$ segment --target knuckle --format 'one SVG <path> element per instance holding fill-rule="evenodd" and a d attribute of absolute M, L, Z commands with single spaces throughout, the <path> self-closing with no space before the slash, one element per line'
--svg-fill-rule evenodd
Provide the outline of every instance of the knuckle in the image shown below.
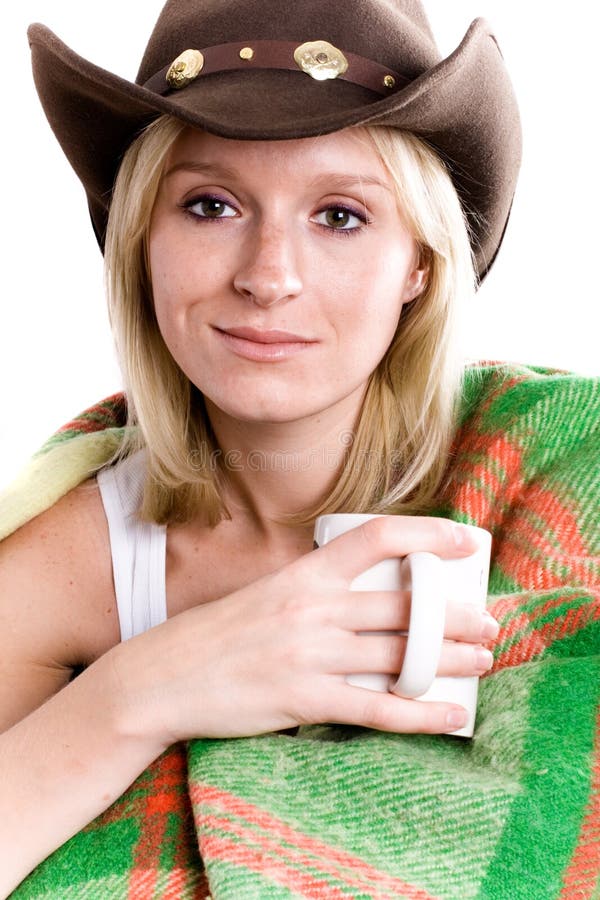
<path fill-rule="evenodd" d="M 383 646 L 384 671 L 391 672 L 399 674 L 403 664 L 406 647 L 406 638 L 393 636 L 385 639 Z"/>
<path fill-rule="evenodd" d="M 322 723 L 331 718 L 325 694 L 319 687 L 316 679 L 309 677 L 294 679 L 286 693 L 286 708 L 297 723 L 305 725 Z"/>
<path fill-rule="evenodd" d="M 305 671 L 310 667 L 312 654 L 306 641 L 294 639 L 287 643 L 282 653 L 283 663 L 291 670 Z"/>
<path fill-rule="evenodd" d="M 429 708 L 424 711 L 420 721 L 416 730 L 422 733 L 433 734 L 437 734 L 446 731 L 447 727 L 444 715 L 440 713 L 434 708 Z M 422 706 L 430 706 L 430 704 L 423 703 Z"/>
<path fill-rule="evenodd" d="M 423 545 L 422 549 L 440 550 L 455 549 L 457 545 L 456 537 L 458 524 L 449 519 L 437 516 L 416 516 L 384 515 L 369 520 L 360 527 L 362 538 L 367 545 L 391 556 L 397 555 L 399 539 L 402 533 L 409 534 L 411 530 L 421 535 Z"/>
<path fill-rule="evenodd" d="M 287 629 L 303 628 L 310 621 L 312 608 L 309 599 L 303 594 L 294 592 L 281 598 L 278 614 Z"/>
<path fill-rule="evenodd" d="M 444 675 L 453 676 L 464 675 L 471 669 L 473 657 L 469 648 L 459 642 L 452 642 L 444 643 L 442 650 L 442 654 L 440 660 L 440 667 L 439 674 Z"/>
<path fill-rule="evenodd" d="M 469 604 L 463 608 L 463 622 L 462 633 L 465 638 L 478 640 L 481 632 L 481 614 L 479 608 L 473 604 Z"/>
<path fill-rule="evenodd" d="M 410 700 L 396 696 L 393 697 L 393 707 L 390 701 L 390 695 L 372 692 L 373 696 L 365 698 L 362 706 L 361 725 L 381 731 L 391 731 L 397 733 L 417 733 L 438 734 L 447 731 L 445 715 L 444 711 L 439 709 L 435 703 Z"/>
<path fill-rule="evenodd" d="M 364 540 L 371 545 L 379 545 L 387 532 L 388 520 L 384 517 L 378 517 L 369 520 L 361 526 L 362 535 Z"/>
<path fill-rule="evenodd" d="M 376 692 L 371 692 L 374 696 L 365 698 L 362 713 L 362 721 L 365 727 L 371 728 L 379 730 L 384 730 L 389 723 L 381 700 L 381 696 Z"/>
<path fill-rule="evenodd" d="M 453 536 L 455 527 L 453 523 L 448 520 L 441 518 L 435 518 L 434 523 L 434 537 L 437 543 L 443 545 L 449 544 L 454 544 L 454 540 Z"/>
<path fill-rule="evenodd" d="M 311 718 L 310 709 L 310 699 L 306 697 L 306 693 L 303 687 L 303 682 L 295 680 L 289 685 L 286 700 L 286 707 L 297 722 L 305 724 L 309 724 Z"/>

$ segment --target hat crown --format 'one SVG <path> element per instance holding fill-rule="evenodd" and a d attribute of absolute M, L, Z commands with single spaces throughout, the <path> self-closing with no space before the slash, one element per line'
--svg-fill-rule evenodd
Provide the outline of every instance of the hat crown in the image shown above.
<path fill-rule="evenodd" d="M 371 0 L 360 2 L 344 0 L 304 0 L 300 3 L 283 3 L 272 0 L 168 0 L 159 16 L 146 48 L 136 80 L 138 84 L 143 84 L 187 48 L 198 49 L 238 41 L 249 42 L 253 40 L 298 41 L 326 40 L 340 49 L 365 57 L 413 78 L 439 62 L 441 58 L 423 7 L 418 0 Z"/>
<path fill-rule="evenodd" d="M 478 273 L 482 279 L 494 261 L 507 224 L 521 158 L 521 123 L 514 91 L 493 31 L 484 18 L 474 19 L 455 51 L 442 59 L 420 0 L 298 0 L 168 0 L 161 12 L 144 53 L 136 84 L 121 78 L 79 56 L 43 25 L 34 23 L 28 30 L 36 88 L 51 126 L 85 188 L 98 241 L 103 246 L 114 179 L 127 147 L 156 116 L 170 115 L 191 126 L 230 140 L 291 140 L 317 136 L 367 124 L 401 129 L 423 139 L 445 161 L 466 215 Z"/>

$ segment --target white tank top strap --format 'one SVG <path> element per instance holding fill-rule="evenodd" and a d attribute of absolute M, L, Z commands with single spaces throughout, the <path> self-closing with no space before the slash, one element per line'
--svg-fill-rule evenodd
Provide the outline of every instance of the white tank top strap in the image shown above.
<path fill-rule="evenodd" d="M 142 450 L 97 473 L 97 480 L 108 523 L 115 590 L 122 642 L 167 620 L 165 568 L 166 560 L 166 526 L 140 521 L 136 515 L 141 506 L 146 465 L 146 450 Z"/>

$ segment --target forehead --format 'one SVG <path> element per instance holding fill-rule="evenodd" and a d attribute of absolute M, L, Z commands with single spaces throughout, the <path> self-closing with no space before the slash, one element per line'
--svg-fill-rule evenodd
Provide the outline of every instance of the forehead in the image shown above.
<path fill-rule="evenodd" d="M 391 187 L 390 178 L 366 130 L 359 128 L 345 129 L 331 134 L 293 140 L 273 141 L 247 141 L 228 139 L 187 127 L 179 136 L 169 151 L 166 162 L 166 170 L 187 163 L 207 162 L 216 163 L 223 169 L 230 169 L 232 174 L 243 176 L 254 171 L 273 174 L 280 172 L 303 173 L 312 177 L 322 171 L 371 178 Z"/>

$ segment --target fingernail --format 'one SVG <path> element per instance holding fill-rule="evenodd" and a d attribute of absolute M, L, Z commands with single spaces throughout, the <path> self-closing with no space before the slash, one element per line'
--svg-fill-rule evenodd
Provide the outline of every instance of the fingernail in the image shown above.
<path fill-rule="evenodd" d="M 463 708 L 458 707 L 451 710 L 446 717 L 446 721 L 451 731 L 464 726 L 467 724 L 468 714 Z"/>
<path fill-rule="evenodd" d="M 491 652 L 484 648 L 478 648 L 475 650 L 476 670 L 477 674 L 481 674 L 489 670 L 493 664 L 493 656 Z"/>
<path fill-rule="evenodd" d="M 483 614 L 483 621 L 481 634 L 483 640 L 492 639 L 496 638 L 500 629 L 499 623 L 486 611 Z"/>
<path fill-rule="evenodd" d="M 458 549 L 463 549 L 470 548 L 472 542 L 471 535 L 468 529 L 455 522 L 453 530 L 454 541 Z"/>

